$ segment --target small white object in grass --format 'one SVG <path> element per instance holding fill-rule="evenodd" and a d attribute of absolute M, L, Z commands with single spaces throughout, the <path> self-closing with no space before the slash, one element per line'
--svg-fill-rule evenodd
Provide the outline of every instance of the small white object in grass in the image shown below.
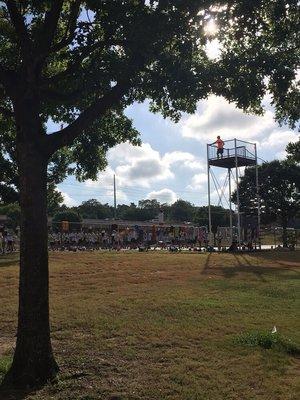
<path fill-rule="evenodd" d="M 276 326 L 274 326 L 271 333 L 273 334 L 277 333 L 277 330 Z"/>

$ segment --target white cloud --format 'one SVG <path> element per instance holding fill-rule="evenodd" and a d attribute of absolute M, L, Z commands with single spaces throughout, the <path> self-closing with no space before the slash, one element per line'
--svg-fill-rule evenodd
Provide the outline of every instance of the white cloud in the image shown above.
<path fill-rule="evenodd" d="M 188 152 L 175 151 L 173 152 L 168 152 L 164 155 L 163 159 L 170 167 L 171 165 L 180 163 L 180 167 L 185 167 L 194 170 L 200 169 L 200 170 L 204 169 L 205 164 L 204 163 L 201 159 L 196 157 L 192 154 Z"/>
<path fill-rule="evenodd" d="M 171 164 L 184 161 L 189 161 L 194 159 L 194 157 L 191 153 L 178 151 L 174 151 L 172 152 L 167 152 L 164 156 L 164 161 L 165 161 L 169 164 Z"/>
<path fill-rule="evenodd" d="M 169 152 L 162 155 L 157 151 L 153 149 L 149 143 L 144 143 L 139 147 L 131 145 L 130 143 L 122 143 L 109 150 L 108 155 L 108 161 L 110 165 L 103 171 L 99 173 L 97 181 L 86 180 L 85 186 L 99 188 L 112 187 L 114 173 L 116 177 L 117 188 L 135 187 L 150 188 L 153 184 L 176 178 L 173 170 L 178 170 L 178 168 L 185 168 L 196 171 L 204 169 L 204 162 L 199 158 L 188 152 L 177 151 Z"/>
<path fill-rule="evenodd" d="M 84 183 L 87 187 L 94 188 L 113 188 L 113 179 L 115 172 L 109 165 L 105 170 L 98 173 L 98 177 L 96 181 L 88 180 Z"/>
<path fill-rule="evenodd" d="M 79 203 L 68 194 L 64 192 L 61 192 L 62 195 L 64 200 L 64 204 L 68 207 L 71 207 L 79 205 L 77 204 Z"/>
<path fill-rule="evenodd" d="M 121 163 L 115 169 L 117 178 L 120 186 L 133 186 L 150 187 L 155 182 L 174 178 L 174 175 L 170 168 L 170 165 L 160 156 L 159 152 L 154 150 L 150 145 L 146 143 L 137 149 L 132 146 L 133 154 L 129 154 L 128 149 L 123 153 L 127 155 L 122 162 L 117 147 L 111 151 L 110 158 L 115 161 L 119 159 Z M 114 154 L 116 154 L 116 158 L 114 158 Z"/>
<path fill-rule="evenodd" d="M 187 189 L 192 190 L 202 190 L 207 182 L 207 174 L 205 173 L 198 173 L 200 174 L 196 174 L 192 177 L 191 182 L 187 187 Z"/>
<path fill-rule="evenodd" d="M 121 189 L 117 189 L 116 192 L 116 198 L 118 203 L 122 201 L 125 201 L 125 203 L 128 199 L 127 195 Z M 114 191 L 112 190 L 107 190 L 105 194 L 108 198 L 113 199 L 114 195 Z"/>
<path fill-rule="evenodd" d="M 174 175 L 170 169 L 170 163 L 166 162 L 161 156 L 159 152 L 153 149 L 150 144 L 144 143 L 140 146 L 134 146 L 127 142 L 116 146 L 109 150 L 107 157 L 110 165 L 115 165 L 114 169 L 110 166 L 98 174 L 98 178 L 95 182 L 88 180 L 85 185 L 93 187 L 98 186 L 112 186 L 114 173 L 116 176 L 116 182 L 118 188 L 136 186 L 148 188 L 152 183 L 168 179 L 172 179 Z"/>
<path fill-rule="evenodd" d="M 298 141 L 299 136 L 296 132 L 288 130 L 286 131 L 279 130 L 273 132 L 260 143 L 259 142 L 259 147 L 269 149 L 271 148 L 276 149 L 276 148 L 280 149 L 285 148 L 286 144 L 290 142 L 294 142 Z"/>
<path fill-rule="evenodd" d="M 150 192 L 147 196 L 148 199 L 156 199 L 160 202 L 162 203 L 166 203 L 171 204 L 175 202 L 178 198 L 175 192 L 169 189 L 165 188 L 160 190 Z"/>
<path fill-rule="evenodd" d="M 203 142 L 210 143 L 219 135 L 224 139 L 231 139 L 235 137 L 242 139 L 251 139 L 259 137 L 263 134 L 265 135 L 278 127 L 273 119 L 273 113 L 269 110 L 262 116 L 245 114 L 232 103 L 227 102 L 223 97 L 211 96 L 206 100 L 200 102 L 196 113 L 185 119 L 181 124 L 181 131 L 183 137 L 196 139 Z"/>
<path fill-rule="evenodd" d="M 270 135 L 266 137 L 258 143 L 258 155 L 267 160 L 277 159 L 282 160 L 286 158 L 287 154 L 285 150 L 286 147 L 289 142 L 294 142 L 298 141 L 299 134 L 294 131 L 281 129 L 279 130 L 274 130 Z"/>
<path fill-rule="evenodd" d="M 149 143 L 144 143 L 140 146 L 134 146 L 128 142 L 124 142 L 112 148 L 108 152 L 107 157 L 109 163 L 114 162 L 122 163 L 126 163 L 130 160 L 135 159 L 142 159 L 146 157 L 159 158 L 159 153 L 153 149 Z"/>
<path fill-rule="evenodd" d="M 129 165 L 119 166 L 115 169 L 121 186 L 138 186 L 148 188 L 152 184 L 156 182 L 174 178 L 174 174 L 170 170 L 157 160 L 141 160 L 137 162 L 133 162 Z"/>

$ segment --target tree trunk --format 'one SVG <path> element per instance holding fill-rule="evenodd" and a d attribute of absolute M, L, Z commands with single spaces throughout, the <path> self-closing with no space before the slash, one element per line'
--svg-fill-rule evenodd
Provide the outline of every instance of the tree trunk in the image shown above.
<path fill-rule="evenodd" d="M 18 387 L 31 387 L 41 385 L 47 381 L 53 379 L 58 371 L 58 367 L 53 356 L 50 338 L 49 309 L 49 288 L 47 230 L 47 157 L 42 155 L 34 146 L 26 143 L 20 145 L 18 150 L 20 185 L 21 226 L 20 261 L 19 306 L 17 337 L 16 347 L 12 365 L 5 378 L 4 383 Z"/>
<path fill-rule="evenodd" d="M 287 219 L 285 218 L 283 218 L 282 222 L 282 226 L 283 230 L 282 235 L 283 247 L 287 247 L 288 246 L 287 229 Z"/>

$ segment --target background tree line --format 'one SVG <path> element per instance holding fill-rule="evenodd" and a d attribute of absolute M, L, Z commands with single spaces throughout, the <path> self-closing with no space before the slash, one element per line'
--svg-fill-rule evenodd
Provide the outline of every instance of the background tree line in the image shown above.
<path fill-rule="evenodd" d="M 208 226 L 208 206 L 203 206 L 199 207 L 194 205 L 187 201 L 180 199 L 170 205 L 165 203 L 161 203 L 155 199 L 145 199 L 139 201 L 138 204 L 132 203 L 128 204 L 119 204 L 117 207 L 117 219 L 132 221 L 149 221 L 157 218 L 161 209 L 164 213 L 165 222 L 190 222 L 205 226 Z M 103 204 L 94 198 L 81 203 L 78 207 L 67 207 L 66 205 L 57 203 L 55 207 L 49 212 L 49 216 L 53 217 L 53 222 L 59 222 L 65 220 L 72 222 L 80 222 L 84 219 L 110 219 L 114 218 L 114 207 L 108 204 Z M 18 226 L 20 219 L 20 209 L 18 203 L 14 203 L 6 205 L 0 206 L 0 215 L 6 215 L 10 218 L 12 227 Z M 229 223 L 229 211 L 220 206 L 212 206 L 212 218 L 213 226 L 227 226 Z"/>

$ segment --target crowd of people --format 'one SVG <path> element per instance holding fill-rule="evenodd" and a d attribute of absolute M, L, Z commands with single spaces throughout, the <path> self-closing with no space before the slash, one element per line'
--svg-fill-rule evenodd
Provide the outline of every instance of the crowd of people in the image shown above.
<path fill-rule="evenodd" d="M 123 227 L 115 229 L 110 228 L 73 232 L 49 232 L 49 250 L 83 250 L 90 249 L 94 250 L 101 249 L 127 249 L 148 248 L 151 246 L 158 246 L 164 248 L 168 246 L 175 245 L 181 246 L 204 245 L 207 241 L 206 229 L 195 227 L 188 227 L 184 229 L 177 227 L 145 227 L 136 226 L 132 227 Z"/>
<path fill-rule="evenodd" d="M 0 254 L 4 254 L 11 253 L 15 251 L 16 251 L 16 241 L 17 239 L 15 235 L 10 231 L 4 230 L 0 230 Z"/>
<path fill-rule="evenodd" d="M 54 251 L 74 251 L 97 250 L 118 250 L 135 249 L 141 251 L 147 251 L 151 249 L 166 249 L 170 251 L 179 251 L 183 250 L 198 251 L 237 251 L 238 247 L 235 237 L 230 242 L 230 236 L 227 231 L 218 230 L 214 238 L 209 239 L 206 227 L 198 227 L 189 225 L 185 226 L 171 226 L 163 225 L 141 226 L 137 225 L 133 226 L 109 225 L 111 226 L 93 227 L 77 230 L 71 230 L 64 231 L 62 228 L 49 230 L 48 241 L 49 250 Z M 11 253 L 18 250 L 19 246 L 19 242 L 18 235 L 11 230 L 0 229 L 0 254 Z M 241 249 L 250 251 L 253 250 L 253 241 L 249 239 L 249 242 L 242 244 Z M 215 246 L 210 245 L 213 241 Z"/>

